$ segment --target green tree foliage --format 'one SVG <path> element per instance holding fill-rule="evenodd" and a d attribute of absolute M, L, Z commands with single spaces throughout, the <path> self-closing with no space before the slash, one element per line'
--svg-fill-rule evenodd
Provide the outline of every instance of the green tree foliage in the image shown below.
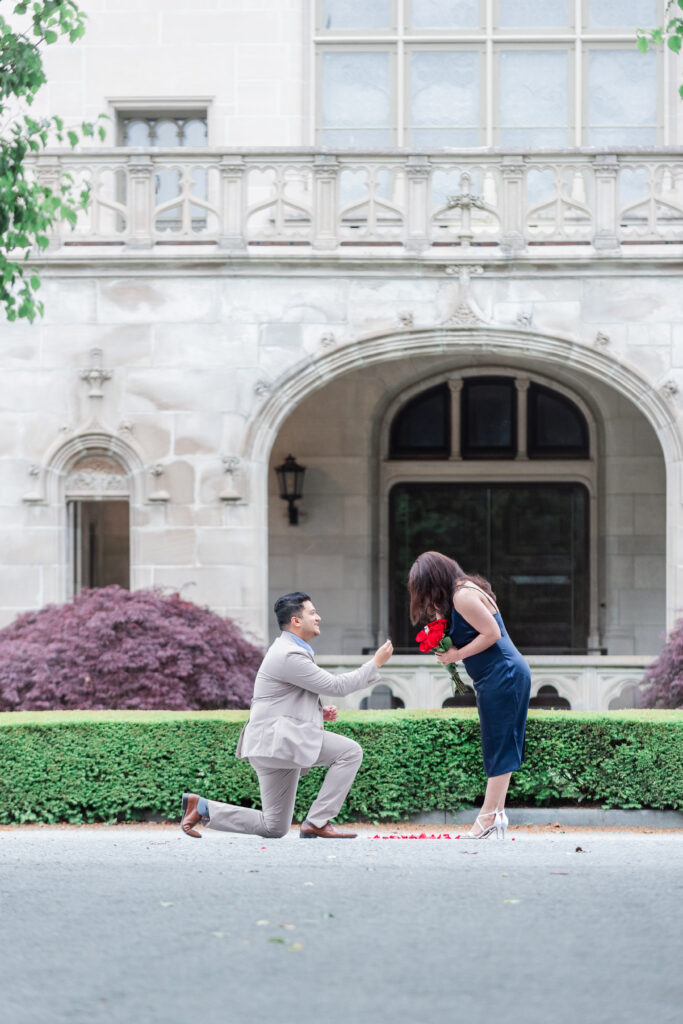
<path fill-rule="evenodd" d="M 30 107 L 46 79 L 42 57 L 43 46 L 57 43 L 61 35 L 74 44 L 85 32 L 85 16 L 72 0 L 38 0 L 34 2 L 17 2 L 12 5 L 13 17 L 12 25 L 0 14 L 0 239 L 0 302 L 8 319 L 26 318 L 30 321 L 43 312 L 43 304 L 35 297 L 41 281 L 39 275 L 29 264 L 32 253 L 49 247 L 49 230 L 61 219 L 75 225 L 79 208 L 86 208 L 89 198 L 89 188 L 78 188 L 68 174 L 64 174 L 56 185 L 49 186 L 37 179 L 30 165 L 30 156 L 46 148 L 50 140 L 76 147 L 81 137 L 104 136 L 104 128 L 85 121 L 77 128 L 68 128 L 58 116 L 36 119 L 27 113 L 15 114 L 18 108 Z"/>
<path fill-rule="evenodd" d="M 683 43 L 683 18 L 679 12 L 683 12 L 683 0 L 668 0 L 665 11 L 665 24 L 652 30 L 638 29 L 637 48 L 645 54 L 651 46 L 666 46 L 676 54 L 680 54 Z M 679 88 L 679 94 L 683 99 L 683 84 Z"/>

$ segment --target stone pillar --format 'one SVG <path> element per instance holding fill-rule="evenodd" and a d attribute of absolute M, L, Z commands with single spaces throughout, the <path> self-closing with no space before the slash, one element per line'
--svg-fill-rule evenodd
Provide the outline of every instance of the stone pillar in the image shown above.
<path fill-rule="evenodd" d="M 338 230 L 337 226 L 338 208 L 338 185 L 339 165 L 335 155 L 315 155 L 313 168 L 314 186 L 314 198 L 313 249 L 326 250 L 336 249 L 338 245 Z"/>
<path fill-rule="evenodd" d="M 596 155 L 594 163 L 595 187 L 595 232 L 593 243 L 595 250 L 614 250 L 620 247 L 618 235 L 618 214 L 617 183 L 619 166 L 616 155 Z"/>
<path fill-rule="evenodd" d="M 246 249 L 245 228 L 245 179 L 246 169 L 242 157 L 224 156 L 220 162 L 220 207 L 221 223 L 218 240 L 218 246 L 223 249 L 242 251 Z"/>
<path fill-rule="evenodd" d="M 502 224 L 503 232 L 500 244 L 506 249 L 512 251 L 519 251 L 524 249 L 526 245 L 524 230 L 524 212 L 526 208 L 525 179 L 525 165 L 519 157 L 513 156 L 503 157 L 501 168 L 502 172 Z"/>
<path fill-rule="evenodd" d="M 406 200 L 405 223 L 405 246 L 407 250 L 414 252 L 421 252 L 430 245 L 429 198 L 429 188 L 431 177 L 431 166 L 427 158 L 416 157 L 408 157 L 406 165 Z"/>
<path fill-rule="evenodd" d="M 448 381 L 451 401 L 451 448 L 450 459 L 454 461 L 461 460 L 461 396 L 463 385 L 463 379 L 456 377 L 450 377 Z"/>
<path fill-rule="evenodd" d="M 528 459 L 527 448 L 527 397 L 530 382 L 528 378 L 518 377 L 514 379 L 517 392 L 517 449 L 516 460 L 524 460 Z"/>
<path fill-rule="evenodd" d="M 37 158 L 36 169 L 36 176 L 41 186 L 49 188 L 53 195 L 58 195 L 63 171 L 59 157 L 42 155 Z M 49 233 L 50 245 L 49 250 L 59 249 L 62 244 L 62 222 L 58 217 Z"/>
<path fill-rule="evenodd" d="M 149 155 L 137 155 L 130 158 L 128 164 L 128 237 L 126 245 L 130 248 L 151 248 L 153 244 L 154 192 L 154 167 L 152 159 Z"/>

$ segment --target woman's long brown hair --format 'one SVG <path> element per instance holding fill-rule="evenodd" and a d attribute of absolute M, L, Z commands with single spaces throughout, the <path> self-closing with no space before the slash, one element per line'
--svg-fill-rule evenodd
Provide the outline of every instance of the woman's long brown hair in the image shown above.
<path fill-rule="evenodd" d="M 408 582 L 410 597 L 410 617 L 413 624 L 435 617 L 449 618 L 453 603 L 453 597 L 455 590 L 470 581 L 479 587 L 495 601 L 495 596 L 489 583 L 486 579 L 478 575 L 467 574 L 456 561 L 438 552 L 428 551 L 418 556 L 411 567 Z"/>

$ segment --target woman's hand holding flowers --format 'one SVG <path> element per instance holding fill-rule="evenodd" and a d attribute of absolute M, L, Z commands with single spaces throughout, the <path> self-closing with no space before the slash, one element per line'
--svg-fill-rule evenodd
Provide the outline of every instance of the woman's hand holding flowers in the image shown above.
<path fill-rule="evenodd" d="M 454 664 L 459 658 L 459 650 L 453 647 L 452 641 L 447 631 L 448 623 L 446 619 L 438 619 L 429 623 L 419 632 L 415 638 L 418 643 L 420 651 L 424 653 L 432 652 L 451 675 L 454 693 L 467 694 L 467 688 L 460 678 Z"/>
<path fill-rule="evenodd" d="M 452 646 L 445 652 L 434 652 L 437 659 L 442 665 L 446 666 L 461 660 L 459 650 Z"/>

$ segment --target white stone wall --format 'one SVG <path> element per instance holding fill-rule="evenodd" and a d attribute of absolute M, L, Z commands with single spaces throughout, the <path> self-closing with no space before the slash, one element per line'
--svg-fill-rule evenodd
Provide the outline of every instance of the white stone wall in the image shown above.
<path fill-rule="evenodd" d="M 304 135 L 305 84 L 307 80 L 308 28 L 306 0 L 83 0 L 78 5 L 88 16 L 86 34 L 74 47 L 60 41 L 45 50 L 45 67 L 48 81 L 33 109 L 38 114 L 58 112 L 69 123 L 97 117 L 100 112 L 114 113 L 118 101 L 139 101 L 153 107 L 153 100 L 201 100 L 209 109 L 209 146 L 301 145 L 308 141 Z M 108 124 L 108 141 L 114 140 L 114 121 Z"/>
<path fill-rule="evenodd" d="M 682 379 L 675 276 L 654 278 L 644 264 L 618 274 L 587 266 L 571 272 L 551 267 L 487 268 L 472 286 L 471 297 L 486 322 L 452 331 L 441 326 L 464 297 L 460 287 L 441 267 L 397 269 L 368 260 L 342 266 L 233 263 L 227 275 L 222 266 L 178 261 L 125 263 L 101 257 L 88 264 L 45 271 L 46 317 L 35 324 L 4 325 L 0 337 L 4 389 L 0 425 L 1 616 L 4 623 L 22 609 L 64 599 L 68 595 L 63 446 L 76 453 L 92 434 L 115 437 L 132 476 L 132 584 L 182 587 L 189 597 L 237 617 L 262 638 L 272 629 L 269 602 L 274 593 L 299 585 L 313 590 L 327 620 L 323 651 L 354 654 L 381 630 L 380 513 L 377 431 L 387 405 L 407 387 L 432 374 L 494 365 L 544 375 L 585 399 L 598 425 L 597 554 L 601 631 L 612 654 L 649 654 L 657 649 L 666 620 L 671 625 L 683 605 L 677 553 L 680 536 L 680 490 L 681 398 L 661 385 Z M 308 467 L 302 524 L 289 527 L 284 503 L 276 497 L 273 466 L 291 450 Z M 103 350 L 103 365 L 112 375 L 94 399 L 81 374 L 95 345 Z M 219 494 L 232 486 L 244 501 L 224 504 Z M 223 456 L 241 459 L 232 478 L 224 472 Z M 413 314 L 413 327 L 398 326 L 401 312 Z M 532 316 L 526 328 L 515 324 L 519 312 Z M 151 501 L 158 490 L 168 491 L 168 502 Z M 664 609 L 665 575 L 668 581 L 668 613 Z"/>

